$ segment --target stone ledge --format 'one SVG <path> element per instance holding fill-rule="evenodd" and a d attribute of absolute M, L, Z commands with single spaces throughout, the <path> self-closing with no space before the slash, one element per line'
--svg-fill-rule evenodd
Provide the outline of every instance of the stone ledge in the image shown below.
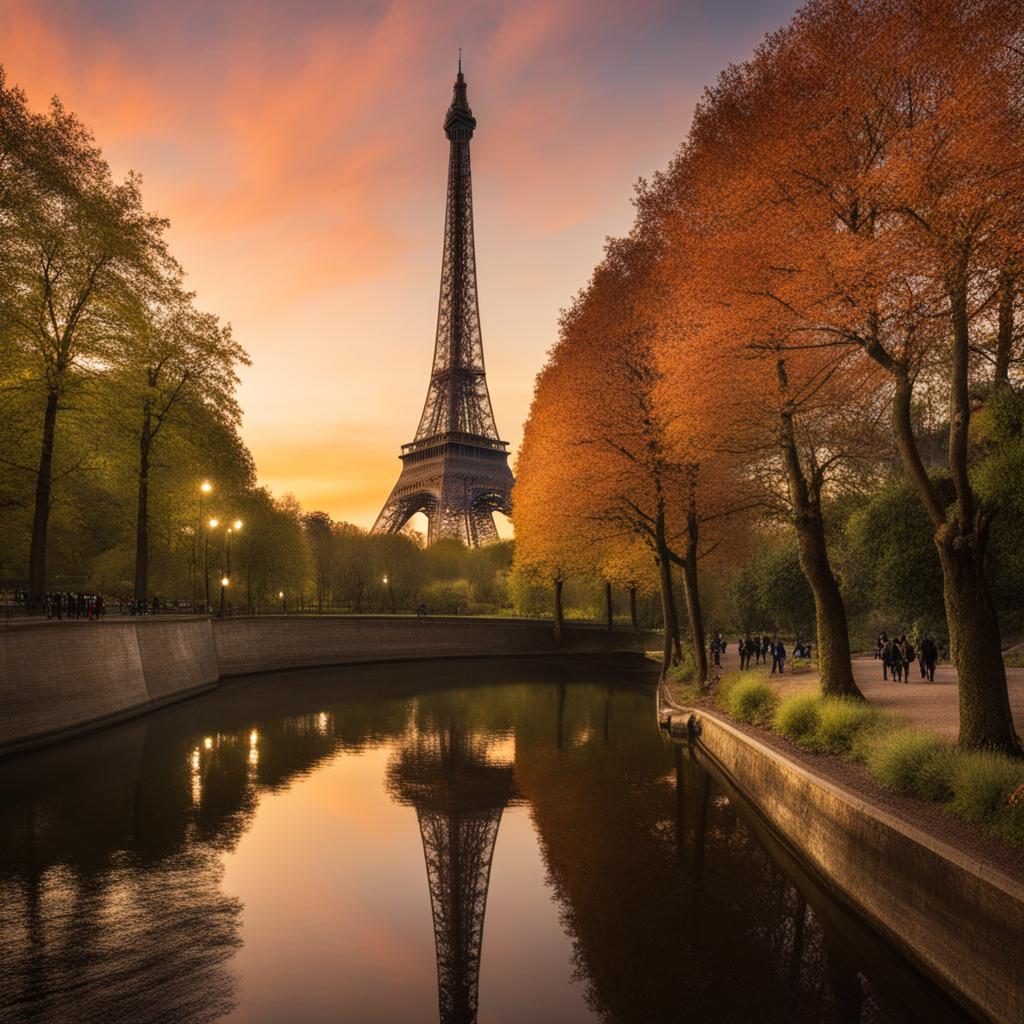
<path fill-rule="evenodd" d="M 993 1021 L 1020 1022 L 1024 1017 L 1024 883 L 976 859 L 805 768 L 709 711 L 699 709 L 671 715 L 672 732 L 686 734 L 691 713 L 702 726 L 696 745 L 772 827 L 776 834 L 825 885 L 856 909 L 888 941 L 921 967 L 972 1013 Z"/>

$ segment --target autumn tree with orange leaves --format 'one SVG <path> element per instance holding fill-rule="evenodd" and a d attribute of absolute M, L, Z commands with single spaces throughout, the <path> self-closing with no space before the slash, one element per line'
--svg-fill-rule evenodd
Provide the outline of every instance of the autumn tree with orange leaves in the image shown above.
<path fill-rule="evenodd" d="M 656 399 L 660 378 L 653 349 L 656 247 L 640 235 L 608 243 L 605 259 L 562 319 L 560 340 L 538 382 L 517 473 L 516 508 L 517 537 L 528 554 L 547 544 L 556 550 L 564 543 L 577 552 L 581 540 L 591 564 L 608 570 L 642 543 L 657 575 L 665 627 L 663 661 L 665 671 L 682 656 L 674 593 L 673 566 L 680 566 L 698 680 L 707 678 L 707 658 L 698 582 L 698 561 L 717 544 L 719 523 L 734 509 L 739 482 L 720 465 L 712 476 L 702 467 L 701 434 L 690 415 L 687 429 L 670 421 Z M 547 518 L 520 515 L 524 502 L 528 509 L 542 507 Z M 543 468 L 534 461 L 545 447 L 549 455 Z M 533 535 L 536 530 L 548 530 L 552 535 L 542 542 Z M 567 533 L 572 540 L 555 541 L 554 535 Z"/>
<path fill-rule="evenodd" d="M 951 647 L 960 682 L 960 743 L 1020 754 L 1009 706 L 999 627 L 984 557 L 994 510 L 980 502 L 972 485 L 969 428 L 975 405 L 972 388 L 994 374 L 984 354 L 996 335 L 998 375 L 1004 375 L 1013 336 L 1014 286 L 1024 235 L 1024 66 L 1019 4 L 1003 0 L 937 0 L 926 5 L 908 0 L 811 0 L 786 29 L 771 37 L 748 64 L 728 70 L 704 103 L 688 147 L 695 161 L 710 151 L 714 157 L 694 171 L 706 184 L 695 189 L 717 282 L 737 304 L 722 316 L 745 322 L 751 344 L 768 345 L 789 369 L 797 359 L 841 367 L 854 383 L 860 374 L 889 399 L 890 428 L 906 474 L 929 515 L 942 568 Z M 948 483 L 930 476 L 912 420 L 913 403 L 925 392 L 944 395 L 948 410 Z"/>

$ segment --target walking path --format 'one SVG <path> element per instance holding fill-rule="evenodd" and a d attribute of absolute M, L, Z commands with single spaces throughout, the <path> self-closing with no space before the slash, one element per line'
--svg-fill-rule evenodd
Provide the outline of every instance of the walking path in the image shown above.
<path fill-rule="evenodd" d="M 959 726 L 956 670 L 950 665 L 939 665 L 934 682 L 921 681 L 918 662 L 911 665 L 910 682 L 905 684 L 882 680 L 882 662 L 869 657 L 854 659 L 852 663 L 857 684 L 866 698 L 879 707 L 898 713 L 914 725 L 926 728 L 952 739 L 956 739 Z M 1007 674 L 1011 706 L 1018 732 L 1024 735 L 1024 668 L 1007 668 Z M 819 686 L 817 669 L 794 673 L 788 661 L 785 674 L 772 677 L 783 695 Z M 720 669 L 712 669 L 712 674 L 739 671 L 739 658 L 736 641 L 730 639 Z M 769 666 L 756 666 L 752 669 L 767 672 Z"/>

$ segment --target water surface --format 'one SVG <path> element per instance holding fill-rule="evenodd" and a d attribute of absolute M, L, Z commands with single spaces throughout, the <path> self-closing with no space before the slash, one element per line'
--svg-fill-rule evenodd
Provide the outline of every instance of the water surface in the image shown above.
<path fill-rule="evenodd" d="M 609 1021 L 932 1021 L 955 1016 L 930 988 L 759 841 L 757 821 L 656 727 L 650 677 L 605 661 L 530 662 L 518 659 L 299 671 L 258 677 L 82 740 L 0 765 L 0 1020 L 49 1022 L 354 1021 L 546 1022 Z"/>

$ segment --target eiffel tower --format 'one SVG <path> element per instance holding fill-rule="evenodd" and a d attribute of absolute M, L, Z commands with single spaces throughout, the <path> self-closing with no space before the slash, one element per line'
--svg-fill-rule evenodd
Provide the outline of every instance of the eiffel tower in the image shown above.
<path fill-rule="evenodd" d="M 446 726 L 418 732 L 413 743 L 403 749 L 388 767 L 388 790 L 398 802 L 415 807 L 421 834 L 433 917 L 438 984 L 440 1024 L 473 1024 L 476 1020 L 484 918 L 493 853 L 503 809 L 515 799 L 512 764 L 496 763 L 488 757 L 485 742 L 468 733 L 452 720 Z"/>
<path fill-rule="evenodd" d="M 468 103 L 460 56 L 453 98 L 443 125 L 450 147 L 444 244 L 435 348 L 430 382 L 415 439 L 401 448 L 402 469 L 398 481 L 374 524 L 373 533 L 395 533 L 420 511 L 429 519 L 428 544 L 440 538 L 455 538 L 473 547 L 498 539 L 492 512 L 511 513 L 512 474 L 508 464 L 508 443 L 498 438 L 485 373 L 477 294 L 469 144 L 477 124 Z"/>

